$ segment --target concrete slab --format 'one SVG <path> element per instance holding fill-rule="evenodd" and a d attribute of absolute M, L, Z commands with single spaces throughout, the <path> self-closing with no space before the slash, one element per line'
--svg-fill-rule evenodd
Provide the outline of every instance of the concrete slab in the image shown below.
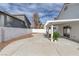
<path fill-rule="evenodd" d="M 59 56 L 57 55 L 62 56 L 71 56 L 69 55 L 73 56 L 72 55 L 76 56 L 79 55 L 79 51 L 78 47 L 79 49 L 79 44 L 68 40 L 67 39 L 59 38 L 59 41 L 55 42 L 51 42 L 46 38 L 42 35 L 44 34 L 34 34 L 34 37 L 30 38 L 26 39 L 28 40 L 25 39 L 14 42 L 10 44 L 6 47 L 0 52 L 0 55 L 4 55 L 15 56 Z"/>
<path fill-rule="evenodd" d="M 79 44 L 75 42 L 67 40 L 68 39 L 59 38 L 61 39 L 57 42 L 53 42 L 55 43 L 51 45 L 54 46 L 58 52 L 60 56 L 78 56 L 79 55 L 79 51 L 78 47 L 79 49 Z"/>

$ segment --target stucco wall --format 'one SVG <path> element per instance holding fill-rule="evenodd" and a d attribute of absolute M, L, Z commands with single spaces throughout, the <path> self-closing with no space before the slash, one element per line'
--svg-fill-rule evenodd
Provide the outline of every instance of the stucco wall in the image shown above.
<path fill-rule="evenodd" d="M 6 41 L 19 36 L 26 34 L 30 34 L 32 32 L 31 29 L 18 28 L 13 28 L 3 27 L 4 35 L 4 41 Z M 1 28 L 0 26 L 0 42 L 2 38 Z"/>
<path fill-rule="evenodd" d="M 59 32 L 61 35 L 62 37 L 63 35 L 63 26 L 70 25 L 71 27 L 70 34 L 70 38 L 74 40 L 79 41 L 79 22 L 72 22 L 74 23 L 63 24 L 59 25 Z"/>
<path fill-rule="evenodd" d="M 72 39 L 79 41 L 79 22 L 75 22 L 77 23 L 72 23 L 71 26 L 71 31 L 70 35 Z"/>
<path fill-rule="evenodd" d="M 59 32 L 62 37 L 63 35 L 63 25 L 59 25 L 58 32 Z"/>

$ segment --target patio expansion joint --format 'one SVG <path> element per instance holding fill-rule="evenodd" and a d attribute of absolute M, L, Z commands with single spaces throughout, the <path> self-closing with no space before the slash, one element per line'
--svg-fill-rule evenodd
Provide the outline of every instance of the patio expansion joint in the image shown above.
<path fill-rule="evenodd" d="M 53 46 L 60 57 L 61 56 L 62 56 L 57 47 L 57 44 L 54 43 Z M 52 48 L 52 44 L 50 42 L 50 44 Z"/>

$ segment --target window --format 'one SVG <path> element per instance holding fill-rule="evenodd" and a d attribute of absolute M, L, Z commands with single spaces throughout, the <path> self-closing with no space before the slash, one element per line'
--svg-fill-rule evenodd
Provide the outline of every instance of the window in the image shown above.
<path fill-rule="evenodd" d="M 56 25 L 54 28 L 53 26 L 53 31 L 56 32 L 57 30 Z"/>
<path fill-rule="evenodd" d="M 63 35 L 66 37 L 70 38 L 70 34 L 71 28 L 70 26 L 64 26 L 63 29 Z"/>
<path fill-rule="evenodd" d="M 6 24 L 5 26 L 10 27 L 15 27 L 22 28 L 26 28 L 25 23 L 24 22 L 12 17 L 7 16 L 7 17 L 6 21 L 7 19 Z"/>
<path fill-rule="evenodd" d="M 48 28 L 51 29 L 51 27 Z"/>

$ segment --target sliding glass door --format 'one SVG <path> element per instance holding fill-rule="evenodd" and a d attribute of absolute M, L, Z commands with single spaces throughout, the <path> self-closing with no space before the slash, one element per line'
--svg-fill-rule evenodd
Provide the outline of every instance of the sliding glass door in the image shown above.
<path fill-rule="evenodd" d="M 66 38 L 70 38 L 70 33 L 71 27 L 69 26 L 64 26 L 63 29 L 63 36 L 68 37 Z"/>

